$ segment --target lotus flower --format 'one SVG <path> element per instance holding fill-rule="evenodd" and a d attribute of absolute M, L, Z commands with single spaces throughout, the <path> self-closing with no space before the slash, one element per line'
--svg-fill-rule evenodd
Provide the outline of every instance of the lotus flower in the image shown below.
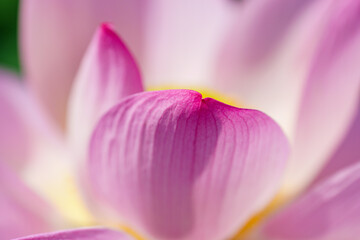
<path fill-rule="evenodd" d="M 312 239 L 316 240 L 355 239 L 359 236 L 360 212 L 360 166 L 359 159 L 360 113 L 359 108 L 360 70 L 357 65 L 360 59 L 360 0 L 327 0 L 211 1 L 163 1 L 77 0 L 26 0 L 21 5 L 21 46 L 24 70 L 23 81 L 16 81 L 18 77 L 6 71 L 0 72 L 0 129 L 0 208 L 2 213 L 0 224 L 0 239 L 39 239 L 229 239 Z"/>

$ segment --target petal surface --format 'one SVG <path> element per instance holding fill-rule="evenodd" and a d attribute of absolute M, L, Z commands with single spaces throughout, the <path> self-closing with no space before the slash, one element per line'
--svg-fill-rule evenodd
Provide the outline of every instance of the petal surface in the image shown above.
<path fill-rule="evenodd" d="M 0 157 L 10 165 L 17 169 L 24 168 L 25 165 L 30 164 L 38 153 L 36 148 L 42 146 L 50 138 L 55 139 L 59 138 L 57 129 L 44 112 L 36 100 L 28 90 L 26 85 L 12 73 L 0 70 L 0 110 L 2 115 L 0 121 Z"/>
<path fill-rule="evenodd" d="M 132 51 L 139 57 L 140 53 L 141 30 L 140 21 L 143 15 L 141 10 L 145 4 L 140 4 L 141 1 L 136 0 L 132 1 L 122 0 L 106 0 L 100 2 L 96 0 L 81 0 L 77 1 L 67 0 L 56 0 L 52 1 L 42 0 L 32 0 L 28 1 L 22 1 L 21 12 L 21 40 L 23 64 L 27 80 L 34 91 L 56 120 L 63 126 L 65 125 L 66 117 L 65 118 L 68 97 L 71 86 L 83 55 L 92 37 L 100 23 L 107 21 L 116 23 L 116 28 L 119 32 L 131 46 Z"/>
<path fill-rule="evenodd" d="M 307 239 L 318 240 L 334 240 L 341 239 L 346 240 L 357 239 L 360 234 L 359 226 L 360 222 L 360 165 L 356 164 L 334 175 L 318 185 L 273 217 L 265 226 L 263 232 L 267 239 L 273 239 L 280 240 L 284 239 L 303 240 Z"/>
<path fill-rule="evenodd" d="M 3 162 L 0 162 L 0 210 L 1 214 L 0 221 L 0 239 L 8 239 L 25 235 L 47 231 L 51 230 L 51 227 L 54 219 L 51 219 L 51 212 L 53 212 L 49 206 L 40 198 L 36 195 L 18 179 L 12 170 L 6 166 Z"/>
<path fill-rule="evenodd" d="M 127 223 L 147 236 L 157 239 L 223 239 L 230 236 L 253 214 L 264 206 L 276 192 L 288 155 L 288 147 L 286 139 L 278 126 L 266 115 L 255 110 L 238 109 L 209 98 L 203 99 L 198 92 L 187 90 L 169 90 L 156 92 L 146 92 L 131 96 L 112 109 L 102 118 L 97 126 L 92 138 L 89 157 L 86 167 L 92 195 L 102 205 L 110 206 L 118 219 Z"/>
<path fill-rule="evenodd" d="M 304 90 L 297 119 L 292 157 L 286 177 L 287 183 L 289 189 L 297 189 L 309 183 L 321 169 L 341 142 L 355 118 L 358 111 L 358 102 L 360 91 L 360 70 L 355 62 L 360 62 L 360 46 L 358 43 L 360 40 L 360 1 L 352 0 L 345 1 L 336 1 L 332 6 L 332 12 L 327 26 L 322 37 L 316 54 L 313 61 Z"/>
<path fill-rule="evenodd" d="M 84 229 L 79 229 L 60 231 L 59 232 L 47 233 L 25 237 L 17 238 L 17 240 L 60 240 L 58 239 L 65 240 L 120 240 L 129 240 L 134 239 L 129 236 L 123 233 L 116 231 L 108 229 L 102 228 L 82 228 Z"/>
<path fill-rule="evenodd" d="M 92 130 L 102 114 L 103 114 L 117 103 L 123 98 L 132 94 L 143 91 L 143 88 L 139 71 L 134 60 L 124 44 L 112 29 L 109 24 L 103 24 L 98 30 L 94 37 L 90 46 L 84 58 L 72 90 L 69 101 L 68 128 L 68 136 L 71 144 L 75 151 L 83 157 L 86 155 L 86 151 Z"/>
<path fill-rule="evenodd" d="M 252 1 L 244 2 L 244 7 L 223 42 L 223 47 L 219 53 L 217 67 L 214 67 L 215 85 L 220 89 L 238 98 L 242 104 L 261 110 L 273 117 L 280 125 L 288 136 L 292 136 L 294 123 L 302 88 L 306 77 L 309 60 L 312 56 L 316 41 L 324 24 L 328 6 L 331 1 L 313 0 L 270 0 L 268 1 Z"/>
<path fill-rule="evenodd" d="M 209 85 L 210 74 L 225 32 L 230 28 L 233 17 L 237 15 L 237 10 L 242 4 L 235 1 L 201 0 L 194 1 L 188 0 L 180 1 L 152 0 L 148 1 L 106 0 L 100 3 L 96 0 L 55 0 L 51 1 L 41 0 L 22 1 L 22 18 L 21 23 L 23 62 L 27 77 L 32 87 L 52 114 L 60 123 L 64 123 L 68 95 L 82 56 L 97 26 L 102 22 L 111 22 L 138 59 L 146 80 L 146 85 L 151 87 L 172 86 L 190 86 Z"/>
<path fill-rule="evenodd" d="M 24 117 L 20 111 L 22 103 L 26 103 L 27 100 L 25 90 L 21 85 L 18 78 L 12 74 L 4 71 L 0 71 L 0 110 L 1 114 L 0 123 L 0 159 L 7 162 L 8 164 L 17 169 L 21 169 L 28 161 L 29 145 L 29 137 Z"/>
<path fill-rule="evenodd" d="M 315 183 L 330 176 L 336 172 L 359 161 L 360 159 L 360 150 L 359 146 L 360 142 L 360 104 L 358 104 L 358 111 L 354 120 L 352 124 L 348 130 L 346 135 L 339 146 L 336 150 L 327 161 L 325 166 L 317 176 L 314 182 Z"/>
<path fill-rule="evenodd" d="M 147 9 L 147 15 L 145 25 L 145 53 L 142 66 L 147 86 L 154 87 L 176 87 L 180 86 L 188 88 L 191 87 L 211 87 L 211 77 L 213 65 L 217 59 L 217 53 L 220 49 L 224 37 L 232 24 L 234 17 L 239 14 L 238 10 L 242 7 L 242 3 L 237 1 L 199 0 L 194 1 L 190 0 L 177 1 L 154 0 L 150 0 Z"/>
<path fill-rule="evenodd" d="M 255 108 L 265 112 L 275 119 L 284 130 L 293 146 L 292 156 L 285 181 L 285 186 L 290 194 L 298 192 L 312 180 L 333 152 L 344 136 L 356 113 L 360 83 L 360 71 L 356 64 L 360 60 L 359 33 L 359 13 L 360 5 L 359 1 L 349 0 L 344 1 L 324 0 L 311 1 L 285 0 L 274 0 L 270 1 L 250 1 L 246 6 L 227 42 L 224 50 L 219 58 L 218 86 L 237 97 L 243 105 Z"/>
<path fill-rule="evenodd" d="M 0 109 L 1 113 L 0 122 L 0 160 L 15 171 L 35 191 L 45 199 L 52 202 L 63 211 L 64 202 L 72 198 L 74 194 L 69 194 L 63 191 L 60 187 L 71 178 L 72 171 L 71 158 L 70 152 L 65 143 L 65 141 L 59 130 L 40 106 L 25 84 L 16 77 L 10 73 L 0 70 Z M 70 217 L 77 216 L 79 207 L 78 206 L 65 213 Z"/>

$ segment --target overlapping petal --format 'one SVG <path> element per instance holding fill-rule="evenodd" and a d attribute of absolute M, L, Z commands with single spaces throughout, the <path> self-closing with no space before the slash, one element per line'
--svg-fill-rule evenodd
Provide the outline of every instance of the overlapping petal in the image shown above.
<path fill-rule="evenodd" d="M 16 76 L 9 72 L 1 71 L 0 74 L 0 106 L 1 110 L 0 127 L 1 131 L 0 136 L 0 157 L 10 165 L 18 169 L 29 163 L 32 159 L 37 158 L 39 153 L 38 148 L 45 142 L 53 142 L 60 137 L 58 134 L 57 130 L 47 116 L 38 105 L 36 100 L 21 81 Z"/>
<path fill-rule="evenodd" d="M 196 1 L 188 0 L 178 1 L 152 0 L 148 2 L 147 11 L 147 16 L 145 24 L 145 53 L 144 57 L 141 61 L 147 86 L 154 87 L 199 87 L 211 87 L 211 73 L 213 66 L 217 59 L 217 54 L 222 45 L 223 38 L 224 34 L 228 31 L 243 4 L 239 1 L 198 0 Z"/>
<path fill-rule="evenodd" d="M 288 155 L 288 147 L 287 142 L 279 127 L 266 115 L 258 111 L 235 108 L 209 98 L 202 99 L 201 94 L 188 90 L 169 90 L 156 92 L 146 92 L 131 96 L 112 109 L 102 118 L 97 126 L 92 138 L 89 157 L 87 164 L 88 180 L 92 188 L 91 194 L 102 205 L 110 206 L 120 219 L 146 235 L 158 239 L 222 239 L 230 235 L 253 214 L 264 206 L 276 192 Z"/>
<path fill-rule="evenodd" d="M 291 161 L 285 182 L 288 190 L 294 193 L 298 191 L 311 181 L 342 138 L 354 116 L 357 104 L 360 85 L 359 68 L 355 65 L 359 60 L 359 14 L 359 1 L 350 0 L 342 1 L 297 1 L 276 0 L 267 2 L 255 1 L 248 4 L 228 42 L 219 64 L 218 86 L 225 88 L 228 92 L 238 96 L 243 104 L 263 111 L 275 119 L 288 135 L 294 147 Z"/>
<path fill-rule="evenodd" d="M 358 104 L 358 111 L 354 120 L 352 124 L 348 130 L 346 135 L 339 146 L 327 161 L 325 166 L 317 176 L 314 182 L 317 182 L 330 176 L 336 172 L 359 161 L 360 159 L 360 150 L 359 146 L 360 140 L 360 104 Z"/>
<path fill-rule="evenodd" d="M 16 76 L 10 73 L 1 70 L 0 75 L 0 109 L 1 113 L 0 124 L 0 159 L 7 162 L 8 164 L 17 169 L 21 168 L 28 162 L 29 144 L 29 137 L 25 117 L 20 111 L 22 108 L 21 104 L 26 104 L 28 100 L 25 92 Z"/>
<path fill-rule="evenodd" d="M 60 240 L 58 239 L 67 240 L 122 240 L 129 240 L 134 239 L 129 236 L 121 232 L 103 228 L 84 228 L 82 229 L 78 229 L 61 231 L 57 232 L 33 235 L 25 237 L 17 238 L 17 240 Z"/>
<path fill-rule="evenodd" d="M 265 226 L 263 232 L 267 239 L 273 239 L 280 240 L 284 239 L 303 240 L 307 239 L 320 240 L 336 240 L 341 239 L 346 240 L 357 239 L 360 233 L 359 225 L 360 221 L 360 165 L 356 164 L 349 167 L 321 183 L 316 186 L 302 197 L 293 203 L 271 219 Z"/>
<path fill-rule="evenodd" d="M 360 62 L 360 46 L 358 43 L 360 40 L 360 1 L 354 0 L 348 0 L 344 1 L 336 1 L 332 6 L 331 16 L 325 29 L 312 64 L 304 90 L 301 103 L 296 126 L 293 154 L 288 172 L 287 181 L 289 188 L 298 188 L 312 180 L 326 161 L 341 142 L 358 111 L 358 102 L 360 91 L 360 70 L 355 62 Z"/>
<path fill-rule="evenodd" d="M 109 24 L 103 24 L 98 30 L 85 56 L 72 90 L 69 101 L 68 128 L 69 139 L 72 146 L 77 152 L 83 156 L 86 151 L 93 128 L 102 114 L 103 114 L 117 103 L 123 98 L 132 94 L 143 91 L 143 88 L 139 71 L 134 60 L 124 44 L 112 29 Z"/>
<path fill-rule="evenodd" d="M 65 124 L 65 116 L 67 104 L 67 100 L 71 86 L 83 55 L 97 27 L 103 22 L 107 21 L 116 23 L 116 28 L 130 46 L 133 52 L 139 57 L 141 51 L 140 42 L 142 41 L 141 34 L 142 28 L 140 24 L 143 16 L 142 10 L 146 4 L 136 0 L 132 1 L 122 0 L 105 0 L 100 2 L 96 0 L 80 0 L 76 1 L 68 0 L 56 0 L 52 1 L 42 0 L 27 0 L 22 2 L 21 10 L 21 34 L 23 65 L 27 79 L 33 89 L 54 117 L 63 125 Z"/>
<path fill-rule="evenodd" d="M 41 199 L 36 195 L 18 179 L 11 169 L 7 167 L 5 163 L 0 162 L 0 210 L 1 214 L 0 223 L 0 239 L 9 239 L 25 235 L 47 231 L 51 230 L 52 226 L 54 223 L 52 217 L 54 217 L 52 209 Z"/>
<path fill-rule="evenodd" d="M 218 61 L 214 76 L 217 88 L 222 89 L 237 98 L 244 105 L 258 109 L 268 114 L 278 122 L 288 136 L 292 136 L 294 122 L 298 108 L 298 104 L 303 84 L 306 79 L 307 69 L 315 47 L 316 41 L 326 21 L 324 17 L 327 13 L 328 5 L 332 2 L 319 0 L 312 1 L 304 0 L 272 0 L 268 1 L 246 1 L 240 15 L 225 39 L 223 48 L 219 53 Z"/>
<path fill-rule="evenodd" d="M 195 2 L 190 0 L 172 2 L 160 0 L 143 1 L 109 0 L 99 2 L 95 0 L 85 0 L 73 1 L 69 0 L 37 1 L 31 0 L 22 2 L 22 19 L 21 24 L 24 67 L 31 85 L 43 102 L 60 122 L 64 123 L 68 94 L 82 56 L 97 26 L 102 22 L 111 22 L 139 61 L 148 86 L 152 87 L 165 86 L 209 85 L 207 81 L 221 43 L 223 34 L 229 27 L 241 4 L 234 1 L 200 0 Z"/>
<path fill-rule="evenodd" d="M 70 155 L 64 140 L 56 126 L 45 113 L 29 90 L 26 85 L 9 72 L 1 71 L 0 75 L 0 109 L 1 113 L 0 122 L 0 160 L 16 171 L 19 176 L 23 179 L 38 193 L 47 200 L 52 201 L 55 205 L 64 207 L 64 201 L 69 198 L 62 197 L 68 193 L 62 190 L 58 188 L 69 180 L 71 173 Z M 69 215 L 73 214 L 75 210 L 72 210 Z"/>

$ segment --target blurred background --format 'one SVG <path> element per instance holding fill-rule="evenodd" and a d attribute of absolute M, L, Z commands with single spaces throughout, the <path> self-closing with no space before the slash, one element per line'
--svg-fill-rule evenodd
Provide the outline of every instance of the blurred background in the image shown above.
<path fill-rule="evenodd" d="M 19 0 L 0 0 L 0 66 L 16 71 L 20 71 L 18 44 L 18 12 Z"/>

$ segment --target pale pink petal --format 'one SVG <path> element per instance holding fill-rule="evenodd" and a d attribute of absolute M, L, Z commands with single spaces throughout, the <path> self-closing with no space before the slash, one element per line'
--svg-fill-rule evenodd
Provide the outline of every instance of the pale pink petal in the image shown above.
<path fill-rule="evenodd" d="M 356 63 L 360 61 L 359 28 L 359 1 L 349 0 L 342 1 L 326 0 L 307 1 L 291 0 L 274 0 L 270 1 L 249 1 L 243 13 L 228 40 L 224 51 L 219 59 L 218 78 L 218 86 L 238 98 L 243 105 L 261 110 L 268 114 L 276 120 L 286 133 L 294 147 L 292 158 L 285 181 L 285 187 L 293 193 L 297 192 L 311 181 L 343 137 L 354 116 L 360 87 L 360 70 Z"/>
<path fill-rule="evenodd" d="M 17 240 L 60 240 L 58 239 L 65 240 L 129 240 L 133 239 L 133 238 L 123 233 L 116 231 L 108 229 L 102 228 L 81 228 L 83 229 L 66 230 L 57 232 L 34 235 L 26 237 L 17 238 Z"/>
<path fill-rule="evenodd" d="M 144 57 L 141 61 L 147 86 L 154 87 L 201 87 L 208 88 L 212 86 L 211 77 L 213 66 L 217 59 L 217 54 L 222 43 L 224 36 L 229 30 L 235 16 L 239 15 L 238 10 L 244 5 L 241 1 L 223 0 L 199 0 L 195 1 L 191 0 L 174 1 L 160 0 L 152 0 L 148 2 L 145 26 L 145 45 L 144 49 L 145 53 Z"/>
<path fill-rule="evenodd" d="M 46 203 L 26 187 L 15 175 L 10 168 L 6 167 L 4 163 L 0 161 L 0 210 L 1 214 L 0 219 L 0 239 L 8 239 L 25 235 L 37 233 L 50 230 L 54 219 L 51 219 L 51 214 L 52 210 Z"/>
<path fill-rule="evenodd" d="M 56 119 L 63 125 L 65 124 L 65 116 L 67 104 L 67 100 L 70 89 L 81 59 L 95 31 L 99 24 L 105 21 L 114 22 L 116 28 L 130 46 L 135 55 L 139 57 L 141 54 L 141 44 L 142 38 L 140 37 L 142 30 L 140 23 L 143 16 L 142 9 L 145 4 L 138 0 L 126 1 L 128 0 L 79 0 L 75 1 L 71 0 L 27 0 L 22 2 L 21 10 L 21 40 L 23 63 L 27 81 L 29 81 L 30 85 L 42 102 Z"/>
<path fill-rule="evenodd" d="M 318 38 L 325 23 L 331 1 L 323 0 L 270 0 L 266 1 L 244 1 L 244 7 L 236 22 L 228 33 L 223 43 L 223 48 L 219 53 L 217 65 L 214 69 L 214 75 L 217 89 L 221 89 L 237 98 L 240 104 L 261 110 L 273 117 L 280 125 L 288 136 L 292 137 L 295 118 L 298 108 L 299 100 L 308 69 Z"/>
<path fill-rule="evenodd" d="M 0 71 L 0 110 L 1 114 L 0 121 L 0 160 L 6 162 L 13 167 L 20 170 L 28 161 L 29 145 L 29 137 L 26 125 L 26 121 L 20 111 L 22 102 L 27 101 L 25 96 L 26 94 L 18 78 L 12 74 L 4 71 Z"/>
<path fill-rule="evenodd" d="M 231 46 L 240 51 L 244 55 L 242 60 L 246 60 L 248 64 L 259 62 L 264 60 L 280 48 L 280 44 L 282 39 L 286 38 L 291 29 L 302 14 L 318 0 L 313 1 L 309 0 L 272 0 L 268 1 L 258 1 L 246 2 L 240 16 L 241 22 L 237 22 L 236 26 L 239 28 L 233 33 L 240 37 L 238 44 Z"/>
<path fill-rule="evenodd" d="M 101 116 L 123 98 L 132 94 L 143 91 L 143 88 L 139 71 L 134 60 L 124 44 L 112 29 L 109 24 L 103 24 L 98 30 L 94 37 L 90 46 L 84 58 L 72 90 L 69 101 L 68 128 L 69 139 L 72 146 L 77 154 L 86 155 L 86 151 L 91 133 L 95 125 Z"/>
<path fill-rule="evenodd" d="M 40 138 L 56 138 L 57 130 L 38 105 L 37 102 L 20 79 L 11 73 L 0 70 L 0 109 L 1 113 L 0 124 L 0 157 L 10 165 L 18 169 L 29 163 L 36 153 L 36 148 L 40 143 Z"/>
<path fill-rule="evenodd" d="M 210 74 L 223 38 L 224 33 L 228 31 L 234 16 L 239 15 L 237 10 L 244 4 L 234 1 L 202 0 L 194 1 L 190 0 L 176 1 L 153 0 L 149 1 L 105 0 L 100 2 L 96 0 L 39 0 L 31 0 L 22 2 L 22 15 L 21 26 L 24 66 L 31 85 L 55 117 L 63 123 L 68 93 L 81 58 L 96 28 L 100 22 L 111 22 L 135 55 L 143 70 L 147 85 L 151 87 L 178 86 L 201 86 L 209 87 Z"/>
<path fill-rule="evenodd" d="M 327 180 L 319 184 L 300 198 L 272 218 L 264 227 L 263 232 L 267 239 L 286 240 L 290 239 L 295 240 L 350 240 L 357 239 L 360 234 L 360 165 L 356 164 L 336 174 Z"/>
<path fill-rule="evenodd" d="M 61 194 L 64 194 L 61 189 L 53 190 L 59 186 L 69 179 L 71 172 L 70 158 L 63 138 L 59 133 L 59 131 L 40 107 L 37 102 L 28 90 L 25 84 L 9 72 L 0 71 L 0 109 L 1 113 L 0 122 L 0 161 L 4 162 L 13 169 L 35 190 L 42 196 L 56 204 L 62 202 Z"/>
<path fill-rule="evenodd" d="M 169 90 L 165 91 L 140 93 L 129 97 L 111 110 L 102 118 L 97 126 L 92 138 L 87 168 L 93 199 L 97 199 L 102 206 L 110 206 L 117 217 L 145 235 L 157 239 L 224 239 L 232 234 L 253 214 L 263 207 L 277 191 L 288 154 L 287 142 L 279 127 L 266 115 L 255 110 L 238 109 L 209 98 L 202 99 L 201 94 L 190 90 Z"/>
<path fill-rule="evenodd" d="M 360 141 L 360 106 L 358 103 L 358 111 L 356 116 L 352 124 L 348 130 L 346 135 L 339 146 L 327 162 L 325 166 L 321 171 L 316 178 L 315 183 L 330 176 L 341 169 L 357 162 L 360 160 L 360 147 L 359 149 Z"/>
<path fill-rule="evenodd" d="M 333 6 L 331 17 L 325 30 L 321 40 L 305 86 L 297 122 L 292 157 L 288 171 L 286 186 L 290 189 L 296 189 L 303 186 L 311 181 L 344 138 L 347 130 L 351 124 L 358 110 L 358 104 L 360 84 L 360 69 L 357 63 L 360 62 L 360 32 L 360 1 L 353 0 L 337 1 Z"/>

